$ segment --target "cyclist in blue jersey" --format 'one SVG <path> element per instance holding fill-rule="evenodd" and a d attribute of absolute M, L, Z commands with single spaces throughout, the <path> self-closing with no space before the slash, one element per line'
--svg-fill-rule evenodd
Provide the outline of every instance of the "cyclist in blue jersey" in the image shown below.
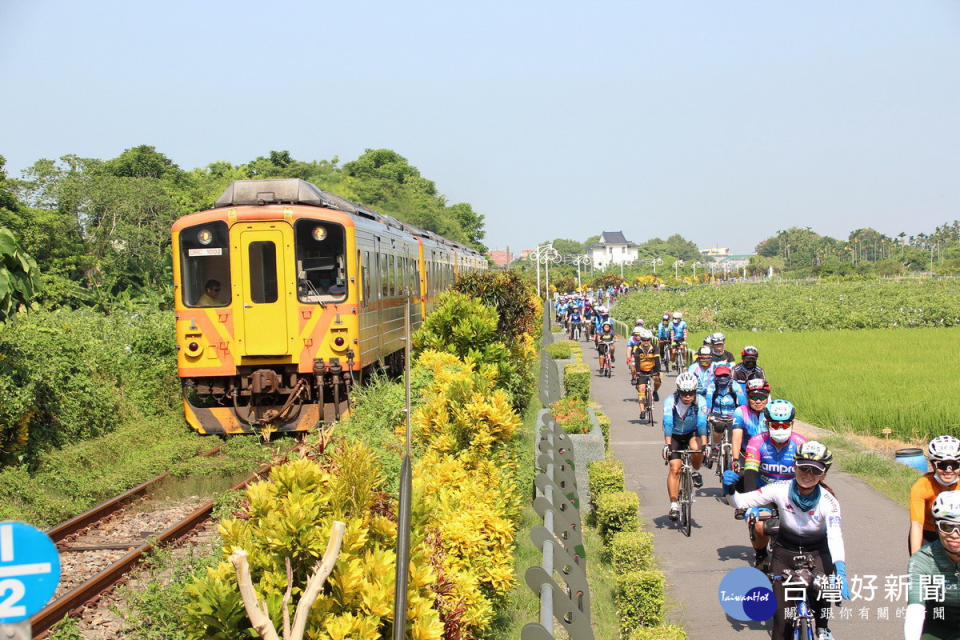
<path fill-rule="evenodd" d="M 662 318 L 662 322 L 657 325 L 655 334 L 657 341 L 661 362 L 664 366 L 664 371 L 669 373 L 668 358 L 667 350 L 670 343 L 670 330 L 671 326 L 669 313 L 665 313 Z"/>
<path fill-rule="evenodd" d="M 731 470 L 723 474 L 724 493 L 733 493 L 735 489 L 741 492 L 751 492 L 772 483 L 793 479 L 795 472 L 795 456 L 800 447 L 807 441 L 804 437 L 792 432 L 795 410 L 794 406 L 786 400 L 778 399 L 770 402 L 764 410 L 768 430 L 751 438 L 747 445 L 742 482 L 739 474 Z M 768 558 L 767 546 L 769 539 L 764 530 L 763 523 L 758 519 L 754 526 L 753 546 L 755 550 L 755 567 L 760 565 Z M 746 517 L 759 516 L 760 510 L 747 510 Z"/>
<path fill-rule="evenodd" d="M 582 325 L 582 317 L 580 309 L 576 307 L 572 307 L 569 313 L 569 322 L 570 326 L 569 335 L 569 339 L 574 339 L 575 334 L 579 335 L 579 331 Z"/>
<path fill-rule="evenodd" d="M 764 412 L 768 402 L 770 393 L 770 384 L 764 379 L 755 378 L 748 381 L 746 385 L 747 404 L 741 406 L 735 411 L 731 442 L 733 446 L 734 457 L 738 459 L 734 463 L 734 471 L 740 471 L 740 460 L 745 457 L 747 444 L 750 438 L 766 431 L 766 420 Z"/>
<path fill-rule="evenodd" d="M 709 347 L 702 347 L 698 352 L 697 361 L 689 366 L 688 371 L 696 376 L 698 381 L 697 394 L 706 399 L 707 389 L 713 381 L 714 369 L 711 352 Z"/>
<path fill-rule="evenodd" d="M 702 450 L 707 433 L 707 410 L 704 399 L 696 393 L 697 382 L 696 377 L 688 372 L 683 372 L 676 377 L 676 392 L 665 399 L 663 407 L 663 425 L 665 444 L 662 450 L 662 457 L 669 462 L 667 481 L 668 496 L 670 501 L 669 518 L 675 520 L 679 518 L 680 508 L 678 501 L 679 487 L 679 476 L 682 464 L 681 457 L 676 451 L 685 449 Z M 703 458 L 702 454 L 694 454 L 692 458 L 694 486 L 698 488 L 702 487 L 703 481 L 699 470 Z"/>
<path fill-rule="evenodd" d="M 725 364 L 714 365 L 713 374 L 713 380 L 708 384 L 705 399 L 708 412 L 708 422 L 711 428 L 708 434 L 709 444 L 714 444 L 721 439 L 724 432 L 732 428 L 735 410 L 748 401 L 741 385 L 732 380 L 730 367 Z M 708 469 L 712 467 L 712 462 L 708 459 L 707 463 Z"/>

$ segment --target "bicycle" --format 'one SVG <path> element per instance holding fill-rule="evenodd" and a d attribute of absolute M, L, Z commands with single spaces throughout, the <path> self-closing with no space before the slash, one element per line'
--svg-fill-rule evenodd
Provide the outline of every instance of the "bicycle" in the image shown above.
<path fill-rule="evenodd" d="M 700 450 L 684 449 L 672 452 L 681 455 L 681 466 L 679 482 L 678 501 L 680 508 L 680 518 L 678 522 L 679 528 L 687 537 L 691 536 L 692 503 L 695 502 L 692 472 L 693 468 L 690 458 L 693 454 L 704 453 Z M 669 457 L 664 464 L 669 464 Z"/>
<path fill-rule="evenodd" d="M 719 433 L 719 429 L 722 429 L 723 436 L 720 443 L 710 445 L 717 454 L 715 474 L 722 479 L 723 473 L 728 470 L 732 469 L 733 461 L 733 451 L 730 431 L 733 424 L 733 418 L 723 416 L 719 417 L 711 415 L 708 420 L 714 433 Z"/>
<path fill-rule="evenodd" d="M 674 361 L 676 369 L 673 374 L 677 375 L 686 370 L 686 342 L 675 342 L 672 346 Z"/>
<path fill-rule="evenodd" d="M 569 339 L 574 340 L 579 340 L 581 333 L 582 322 L 576 322 L 571 324 L 569 335 Z"/>
<path fill-rule="evenodd" d="M 791 620 L 785 620 L 788 628 L 792 626 L 792 640 L 816 640 L 818 636 L 817 632 L 818 626 L 814 615 L 809 605 L 811 598 L 810 590 L 817 590 L 819 581 L 824 578 L 823 574 L 814 575 L 815 565 L 813 555 L 806 553 L 801 553 L 794 556 L 792 560 L 792 569 L 785 569 L 782 574 L 769 576 L 772 582 L 782 581 L 784 587 L 798 585 L 802 583 L 807 586 L 801 589 L 803 596 L 798 599 L 794 614 Z"/>
<path fill-rule="evenodd" d="M 653 384 L 652 377 L 647 374 L 639 373 L 637 377 L 638 402 L 640 409 L 640 413 L 639 418 L 642 423 L 645 419 L 652 425 L 654 424 L 653 397 Z"/>
<path fill-rule="evenodd" d="M 748 528 L 749 538 L 752 544 L 756 539 L 757 533 L 755 527 L 757 522 L 763 522 L 763 533 L 768 537 L 767 554 L 765 561 L 755 568 L 765 572 L 769 571 L 772 554 L 771 546 L 779 531 L 780 522 L 778 511 L 775 505 L 772 504 L 761 508 L 759 515 L 752 515 L 749 517 L 745 517 L 746 509 L 735 509 L 735 519 L 741 520 L 745 520 Z"/>
<path fill-rule="evenodd" d="M 659 340 L 657 345 L 660 355 L 660 360 L 663 366 L 664 374 L 668 374 L 670 371 L 670 363 L 669 352 L 670 346 L 668 341 L 664 340 Z"/>

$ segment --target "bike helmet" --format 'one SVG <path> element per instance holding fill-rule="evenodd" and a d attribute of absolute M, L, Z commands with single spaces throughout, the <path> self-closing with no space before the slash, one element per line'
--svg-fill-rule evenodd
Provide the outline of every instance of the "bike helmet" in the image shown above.
<path fill-rule="evenodd" d="M 640 339 L 644 341 L 652 340 L 653 336 L 652 332 L 642 327 L 639 333 Z"/>
<path fill-rule="evenodd" d="M 717 344 L 725 344 L 725 338 L 724 334 L 720 332 L 716 332 L 710 336 L 712 344 L 716 345 Z"/>
<path fill-rule="evenodd" d="M 940 435 L 931 440 L 928 446 L 928 456 L 931 461 L 954 460 L 960 460 L 960 439 L 949 435 Z"/>
<path fill-rule="evenodd" d="M 677 390 L 687 392 L 696 391 L 698 384 L 698 379 L 695 374 L 688 372 L 681 372 L 676 379 L 676 386 Z"/>
<path fill-rule="evenodd" d="M 811 440 L 801 445 L 795 456 L 795 464 L 810 464 L 818 467 L 825 471 L 832 465 L 833 459 L 832 454 L 826 446 L 816 440 Z"/>
<path fill-rule="evenodd" d="M 712 358 L 712 352 L 708 346 L 702 346 L 698 351 L 698 358 Z"/>
<path fill-rule="evenodd" d="M 763 393 L 770 394 L 770 384 L 763 378 L 754 378 L 747 381 L 746 386 L 746 391 L 748 394 L 753 393 Z"/>
<path fill-rule="evenodd" d="M 642 318 L 638 318 L 636 321 L 635 325 L 639 327 L 641 327 L 644 325 L 644 321 Z"/>
<path fill-rule="evenodd" d="M 639 326 L 636 326 L 632 331 L 632 335 L 639 336 L 643 333 L 643 328 Z"/>
<path fill-rule="evenodd" d="M 793 404 L 788 401 L 781 399 L 776 399 L 767 404 L 764 410 L 764 415 L 768 421 L 781 422 L 788 422 L 793 420 L 795 416 L 795 408 Z"/>
<path fill-rule="evenodd" d="M 669 321 L 670 319 L 670 314 L 668 313 L 664 313 L 662 319 L 665 321 Z"/>
<path fill-rule="evenodd" d="M 682 313 L 678 311 L 676 312 L 674 312 L 672 316 L 674 320 L 680 320 L 682 317 Z"/>
<path fill-rule="evenodd" d="M 940 492 L 933 503 L 931 510 L 932 515 L 935 520 L 947 520 L 960 522 L 960 491 L 955 490 Z"/>
<path fill-rule="evenodd" d="M 758 357 L 758 349 L 754 346 L 745 346 L 741 353 L 741 358 L 746 358 L 751 357 L 755 359 Z"/>

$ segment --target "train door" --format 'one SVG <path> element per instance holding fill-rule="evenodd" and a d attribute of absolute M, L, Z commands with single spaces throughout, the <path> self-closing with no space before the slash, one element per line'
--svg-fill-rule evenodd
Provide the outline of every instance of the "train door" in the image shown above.
<path fill-rule="evenodd" d="M 281 284 L 284 280 L 284 233 L 278 228 L 260 228 L 245 225 L 240 234 L 241 287 L 243 327 L 243 355 L 281 355 L 288 353 L 289 345 L 285 296 L 280 295 Z"/>

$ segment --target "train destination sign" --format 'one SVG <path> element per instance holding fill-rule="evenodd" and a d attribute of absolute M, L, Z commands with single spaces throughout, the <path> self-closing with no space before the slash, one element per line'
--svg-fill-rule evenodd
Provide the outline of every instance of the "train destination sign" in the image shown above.
<path fill-rule="evenodd" d="M 0 523 L 0 625 L 16 623 L 27 619 L 42 609 L 53 596 L 59 583 L 61 566 L 58 551 L 52 540 L 42 531 L 28 524 L 8 521 Z"/>

